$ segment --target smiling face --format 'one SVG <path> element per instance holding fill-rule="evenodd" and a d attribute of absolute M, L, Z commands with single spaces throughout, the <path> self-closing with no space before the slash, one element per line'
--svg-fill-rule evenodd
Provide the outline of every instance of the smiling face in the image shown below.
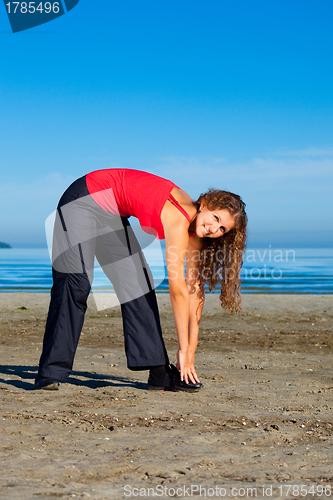
<path fill-rule="evenodd" d="M 211 211 L 202 204 L 196 218 L 196 227 L 195 231 L 197 236 L 201 238 L 206 237 L 213 238 L 217 238 L 222 236 L 235 227 L 235 217 L 231 215 L 229 211 L 225 209 L 219 209 Z"/>

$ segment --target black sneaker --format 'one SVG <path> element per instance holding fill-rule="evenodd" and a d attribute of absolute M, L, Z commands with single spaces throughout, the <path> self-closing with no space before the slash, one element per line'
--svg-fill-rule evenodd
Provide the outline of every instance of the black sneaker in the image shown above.
<path fill-rule="evenodd" d="M 54 390 L 58 390 L 59 388 L 59 382 L 55 379 L 47 377 L 43 377 L 39 375 L 38 375 L 35 380 L 34 389 Z"/>
<path fill-rule="evenodd" d="M 174 375 L 174 386 L 173 390 L 179 391 L 192 392 L 198 392 L 203 386 L 200 382 L 195 383 L 189 382 L 187 383 L 183 380 L 182 382 L 181 379 L 180 373 L 176 366 L 172 364 L 170 367 L 173 375 Z"/>
<path fill-rule="evenodd" d="M 178 369 L 174 365 L 170 365 L 165 373 L 159 377 L 154 376 L 150 375 L 148 379 L 148 384 L 147 389 L 157 391 L 163 391 L 167 390 L 177 392 L 183 391 L 190 392 L 198 392 L 203 385 L 200 383 L 193 384 L 192 382 L 186 383 L 185 381 L 181 381 L 180 377 L 180 373 Z"/>

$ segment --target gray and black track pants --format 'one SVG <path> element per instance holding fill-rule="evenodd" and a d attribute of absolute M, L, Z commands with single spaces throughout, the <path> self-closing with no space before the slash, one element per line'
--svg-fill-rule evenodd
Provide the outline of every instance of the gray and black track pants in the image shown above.
<path fill-rule="evenodd" d="M 112 283 L 121 306 L 128 369 L 144 370 L 154 366 L 164 365 L 169 362 L 162 335 L 157 303 L 151 274 L 139 244 L 127 218 L 109 214 L 97 205 L 88 192 L 84 176 L 76 181 L 69 187 L 60 200 L 57 210 L 53 237 L 52 260 L 53 286 L 51 292 L 51 298 L 38 374 L 44 377 L 49 377 L 62 381 L 66 381 L 72 369 L 76 350 L 83 325 L 93 274 L 95 256 L 106 275 Z"/>

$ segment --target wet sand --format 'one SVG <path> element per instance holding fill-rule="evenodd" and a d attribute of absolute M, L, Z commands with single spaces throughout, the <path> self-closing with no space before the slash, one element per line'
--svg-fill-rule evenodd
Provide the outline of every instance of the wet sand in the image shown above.
<path fill-rule="evenodd" d="M 32 391 L 41 347 L 48 302 L 48 294 L 0 294 L 0 342 L 1 346 L 0 393 L 1 402 L 0 421 L 0 499 L 69 498 L 114 499 L 127 498 L 170 498 L 178 492 L 178 497 L 213 498 L 229 497 L 312 498 L 328 498 L 333 481 L 333 396 L 332 341 L 333 301 L 331 296 L 261 295 L 244 295 L 242 315 L 232 317 L 220 309 L 217 296 L 208 296 L 205 306 L 196 361 L 197 372 L 204 386 L 199 393 L 148 392 L 146 388 L 147 372 L 129 372 L 124 355 L 120 310 L 98 312 L 91 297 L 72 375 L 59 391 Z M 174 362 L 177 348 L 176 335 L 168 296 L 158 295 L 163 331 L 170 358 Z"/>

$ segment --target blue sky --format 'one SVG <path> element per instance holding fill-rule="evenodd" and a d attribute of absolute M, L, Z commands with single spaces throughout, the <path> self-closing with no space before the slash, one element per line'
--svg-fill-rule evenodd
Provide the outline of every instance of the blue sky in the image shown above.
<path fill-rule="evenodd" d="M 0 5 L 0 153 L 1 176 L 0 197 L 0 240 L 16 246 L 45 245 L 44 221 L 55 208 L 60 195 L 73 180 L 95 169 L 115 167 L 139 168 L 172 179 L 194 198 L 211 186 L 238 192 L 247 204 L 249 219 L 249 243 L 253 246 L 331 246 L 333 242 L 332 198 L 333 194 L 333 46 L 332 32 L 333 4 L 331 0 L 314 1 L 164 0 L 81 0 L 73 10 L 56 20 L 25 32 L 12 34 L 4 6 Z"/>

